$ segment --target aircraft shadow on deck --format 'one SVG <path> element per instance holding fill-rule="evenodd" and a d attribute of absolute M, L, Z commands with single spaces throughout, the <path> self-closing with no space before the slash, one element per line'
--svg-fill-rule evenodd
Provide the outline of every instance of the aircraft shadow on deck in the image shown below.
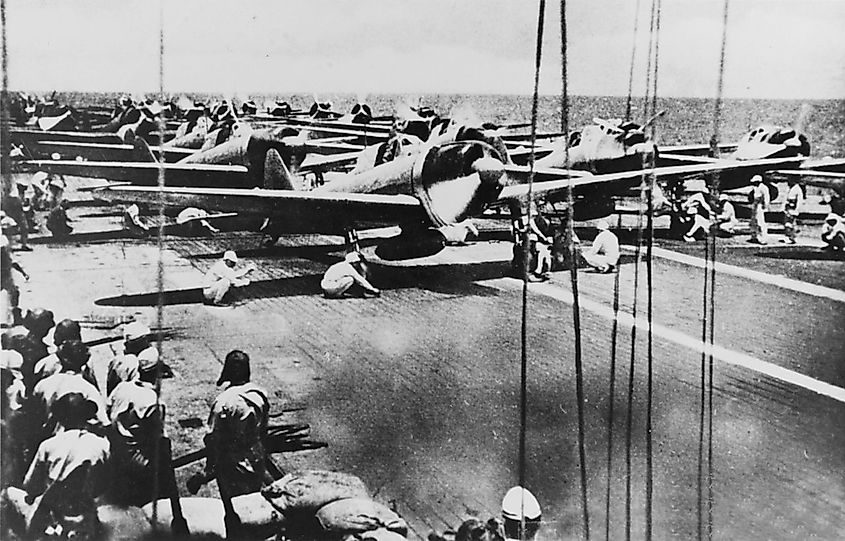
<path fill-rule="evenodd" d="M 845 261 L 845 253 L 813 247 L 799 246 L 788 246 L 762 250 L 756 253 L 757 256 L 773 259 L 788 260 L 823 261 Z"/>
<path fill-rule="evenodd" d="M 75 244 L 97 242 L 109 241 L 125 239 L 126 240 L 140 240 L 136 237 L 123 230 L 107 230 L 105 231 L 97 231 L 81 233 L 73 233 L 66 237 L 61 239 L 50 236 L 37 237 L 29 239 L 29 243 L 41 245 L 44 244 L 58 245 L 65 244 Z"/>
<path fill-rule="evenodd" d="M 472 282 L 504 276 L 509 268 L 506 263 L 480 263 L 468 265 L 450 265 L 410 268 L 386 267 L 373 269 L 372 282 L 385 291 L 410 288 L 419 288 L 437 292 L 458 295 L 489 295 L 494 293 Z M 310 274 L 301 276 L 255 281 L 244 287 L 233 289 L 231 303 L 236 305 L 250 300 L 313 295 L 321 295 L 320 282 L 323 274 Z M 97 306 L 146 307 L 158 306 L 159 292 L 146 292 L 101 298 L 94 301 Z M 202 287 L 184 289 L 164 290 L 161 296 L 162 304 L 166 306 L 203 303 Z"/>

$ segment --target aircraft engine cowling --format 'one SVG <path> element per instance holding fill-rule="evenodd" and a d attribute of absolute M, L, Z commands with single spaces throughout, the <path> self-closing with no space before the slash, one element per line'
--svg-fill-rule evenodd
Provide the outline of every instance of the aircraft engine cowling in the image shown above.
<path fill-rule="evenodd" d="M 421 202 L 430 220 L 435 227 L 459 223 L 471 216 L 479 213 L 489 204 L 496 200 L 504 185 L 505 179 L 503 157 L 492 145 L 481 141 L 462 141 L 440 145 L 429 150 L 424 159 L 417 161 L 414 167 L 412 181 L 414 194 Z"/>

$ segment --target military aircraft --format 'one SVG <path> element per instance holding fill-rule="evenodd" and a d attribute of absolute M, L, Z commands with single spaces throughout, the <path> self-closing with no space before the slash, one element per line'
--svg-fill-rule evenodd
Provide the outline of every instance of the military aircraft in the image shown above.
<path fill-rule="evenodd" d="M 496 205 L 508 205 L 513 212 L 522 212 L 529 187 L 524 181 L 529 168 L 511 164 L 502 140 L 487 137 L 480 130 L 464 129 L 453 140 L 430 145 L 414 155 L 401 156 L 358 173 L 349 173 L 309 190 L 297 190 L 292 184 L 282 189 L 253 189 L 187 187 L 111 186 L 96 191 L 95 195 L 104 200 L 184 207 L 196 207 L 219 212 L 234 212 L 268 217 L 270 224 L 267 230 L 273 237 L 285 233 L 319 233 L 345 235 L 352 240 L 357 229 L 398 224 L 403 232 L 383 250 L 398 259 L 434 254 L 443 247 L 441 228 L 455 225 Z M 612 212 L 613 196 L 640 185 L 644 175 L 652 175 L 656 180 L 679 179 L 715 173 L 742 173 L 745 177 L 771 169 L 797 166 L 804 158 L 789 157 L 759 160 L 736 160 L 655 168 L 596 175 L 551 168 L 536 170 L 532 193 L 560 199 L 571 184 L 575 197 L 575 219 L 585 219 Z M 596 201 L 610 201 L 609 206 Z"/>

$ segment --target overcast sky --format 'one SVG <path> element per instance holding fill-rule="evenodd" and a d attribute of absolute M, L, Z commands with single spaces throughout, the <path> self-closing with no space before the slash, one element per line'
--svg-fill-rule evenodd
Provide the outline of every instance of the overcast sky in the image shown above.
<path fill-rule="evenodd" d="M 371 0 L 205 1 L 183 0 L 163 3 L 165 43 L 165 92 L 200 91 L 248 95 L 252 93 L 532 93 L 538 1 L 520 0 Z M 159 89 L 159 5 L 156 1 L 74 0 L 6 0 L 10 88 L 28 90 L 97 90 L 141 92 Z M 731 0 L 729 16 L 725 94 L 729 97 L 799 98 L 845 98 L 845 0 Z M 567 4 L 569 35 L 570 93 L 586 95 L 626 95 L 633 38 L 635 0 L 570 0 Z M 711 97 L 715 95 L 721 37 L 723 0 L 664 0 L 660 40 L 659 95 Z M 548 1 L 541 89 L 546 94 L 560 93 L 559 2 Z M 650 0 L 642 0 L 634 92 L 643 94 Z"/>

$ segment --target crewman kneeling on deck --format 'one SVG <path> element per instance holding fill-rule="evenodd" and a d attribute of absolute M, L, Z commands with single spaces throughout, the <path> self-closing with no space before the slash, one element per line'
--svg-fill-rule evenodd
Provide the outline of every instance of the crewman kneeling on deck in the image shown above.
<path fill-rule="evenodd" d="M 609 223 L 605 219 L 601 219 L 595 224 L 599 232 L 595 238 L 590 249 L 581 254 L 586 263 L 600 272 L 605 273 L 613 272 L 617 267 L 620 255 L 619 241 L 615 234 L 609 230 Z"/>
<path fill-rule="evenodd" d="M 89 424 L 96 416 L 97 406 L 80 394 L 72 393 L 63 396 L 54 403 L 51 413 L 61 427 L 56 434 L 41 443 L 29 468 L 21 488 L 10 487 L 5 494 L 6 505 L 15 512 L 20 531 L 26 532 L 27 538 L 41 539 L 47 538 L 87 540 L 97 538 L 99 526 L 95 498 L 101 494 L 109 481 L 108 468 L 110 445 L 108 440 L 90 431 Z"/>
<path fill-rule="evenodd" d="M 326 298 L 342 298 L 346 296 L 354 296 L 367 295 L 380 296 L 380 290 L 373 286 L 367 279 L 367 269 L 363 257 L 355 250 L 346 255 L 343 261 L 334 264 L 327 270 L 321 282 L 321 287 Z"/>
<path fill-rule="evenodd" d="M 132 204 L 124 210 L 123 218 L 124 228 L 133 235 L 140 237 L 146 237 L 149 233 L 149 227 L 140 220 L 140 209 L 137 204 Z"/>
<path fill-rule="evenodd" d="M 46 223 L 47 228 L 55 239 L 60 240 L 68 239 L 74 228 L 70 225 L 70 219 L 67 214 L 68 200 L 61 200 L 49 213 Z"/>
<path fill-rule="evenodd" d="M 231 287 L 242 287 L 248 285 L 251 281 L 245 276 L 256 268 L 251 264 L 239 269 L 235 269 L 238 262 L 237 254 L 230 250 L 225 252 L 221 260 L 217 262 L 210 268 L 205 277 L 206 281 L 206 285 L 202 292 L 206 303 L 209 304 L 219 305 L 223 304 L 225 297 Z"/>
<path fill-rule="evenodd" d="M 255 492 L 272 483 L 273 479 L 268 472 L 266 451 L 264 446 L 270 407 L 266 391 L 250 382 L 251 373 L 248 355 L 241 350 L 233 350 L 227 354 L 221 374 L 217 382 L 218 386 L 229 383 L 229 387 L 220 394 L 213 403 L 208 421 L 210 432 L 205 438 L 207 457 L 205 474 L 195 474 L 188 482 L 188 490 L 195 494 L 201 485 L 216 477 L 221 496 L 225 500 L 243 494 Z"/>
<path fill-rule="evenodd" d="M 825 219 L 825 222 L 822 228 L 821 239 L 825 244 L 824 249 L 833 250 L 845 251 L 845 224 L 840 216 L 831 212 Z"/>
<path fill-rule="evenodd" d="M 736 217 L 735 209 L 729 198 L 726 194 L 720 194 L 719 199 L 720 210 L 716 218 L 717 225 L 719 234 L 725 236 L 731 236 L 735 233 L 739 223 Z"/>
<path fill-rule="evenodd" d="M 713 213 L 707 201 L 706 196 L 709 192 L 708 188 L 702 183 L 694 188 L 694 193 L 685 201 L 681 204 L 681 210 L 686 214 L 687 230 L 682 239 L 687 242 L 694 242 L 699 231 L 702 231 L 706 235 L 711 225 L 710 219 Z"/>

